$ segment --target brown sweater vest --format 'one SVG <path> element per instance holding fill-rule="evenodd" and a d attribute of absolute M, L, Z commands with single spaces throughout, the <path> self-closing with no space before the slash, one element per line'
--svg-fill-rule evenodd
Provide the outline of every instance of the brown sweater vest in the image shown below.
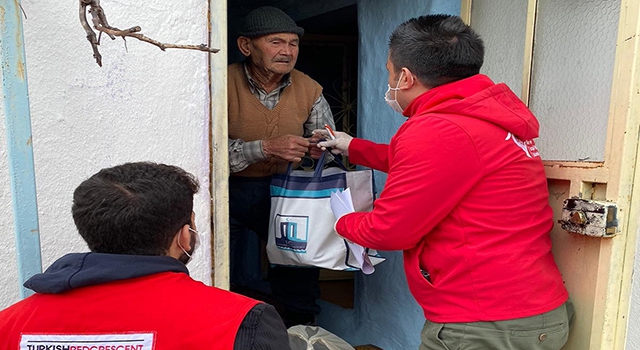
<path fill-rule="evenodd" d="M 282 91 L 280 99 L 272 111 L 267 108 L 251 93 L 242 63 L 234 63 L 228 67 L 228 133 L 230 139 L 241 139 L 245 141 L 261 140 L 288 134 L 302 136 L 304 132 L 304 124 L 308 119 L 313 105 L 322 91 L 322 87 L 307 75 L 294 69 L 291 72 L 291 84 Z M 231 175 L 247 177 L 260 177 L 285 172 L 288 164 L 285 160 L 271 158 L 271 159 L 252 164 L 245 169 Z"/>

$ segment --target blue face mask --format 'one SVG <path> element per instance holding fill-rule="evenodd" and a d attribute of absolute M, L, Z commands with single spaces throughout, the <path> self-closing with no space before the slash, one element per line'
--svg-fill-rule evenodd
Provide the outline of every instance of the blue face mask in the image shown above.
<path fill-rule="evenodd" d="M 399 104 L 397 100 L 397 91 L 400 90 L 399 87 L 400 81 L 402 77 L 403 72 L 401 72 L 400 76 L 397 83 L 396 88 L 392 88 L 389 84 L 388 89 L 385 93 L 384 98 L 386 103 L 395 111 L 401 114 L 402 114 L 404 110 Z M 392 100 L 391 95 L 391 91 L 396 91 L 395 95 L 396 95 Z"/>

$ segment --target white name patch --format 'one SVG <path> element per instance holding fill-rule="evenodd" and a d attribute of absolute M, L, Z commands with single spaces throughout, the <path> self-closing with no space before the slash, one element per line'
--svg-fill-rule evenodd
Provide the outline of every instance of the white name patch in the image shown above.
<path fill-rule="evenodd" d="M 20 350 L 154 350 L 154 333 L 121 333 L 119 334 L 84 334 L 80 335 L 76 334 L 21 334 Z"/>

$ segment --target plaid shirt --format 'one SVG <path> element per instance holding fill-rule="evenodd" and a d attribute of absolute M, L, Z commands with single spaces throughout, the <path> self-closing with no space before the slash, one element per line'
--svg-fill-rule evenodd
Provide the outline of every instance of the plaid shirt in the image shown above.
<path fill-rule="evenodd" d="M 262 140 L 249 141 L 247 142 L 241 139 L 229 139 L 228 143 L 229 149 L 229 161 L 231 173 L 239 172 L 254 163 L 267 159 L 263 152 Z M 304 133 L 303 137 L 310 137 L 314 129 L 320 129 L 324 127 L 324 124 L 328 124 L 335 129 L 334 120 L 329 104 L 321 93 L 313 105 L 309 117 L 304 125 Z M 266 107 L 272 110 L 277 104 L 284 89 L 291 84 L 291 79 L 290 74 L 285 75 L 282 80 L 280 86 L 273 91 L 268 93 L 257 84 L 251 76 L 245 64 L 244 67 L 244 72 L 248 80 L 250 89 L 253 95 Z"/>

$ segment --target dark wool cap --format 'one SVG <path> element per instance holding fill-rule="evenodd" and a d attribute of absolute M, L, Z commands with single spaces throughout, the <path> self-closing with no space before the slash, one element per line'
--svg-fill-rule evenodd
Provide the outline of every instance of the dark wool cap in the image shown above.
<path fill-rule="evenodd" d="M 242 24 L 241 30 L 239 34 L 244 37 L 253 38 L 275 33 L 292 33 L 297 34 L 300 38 L 304 33 L 304 29 L 296 25 L 296 24 L 285 12 L 275 7 L 265 6 L 253 10 L 246 16 Z"/>

